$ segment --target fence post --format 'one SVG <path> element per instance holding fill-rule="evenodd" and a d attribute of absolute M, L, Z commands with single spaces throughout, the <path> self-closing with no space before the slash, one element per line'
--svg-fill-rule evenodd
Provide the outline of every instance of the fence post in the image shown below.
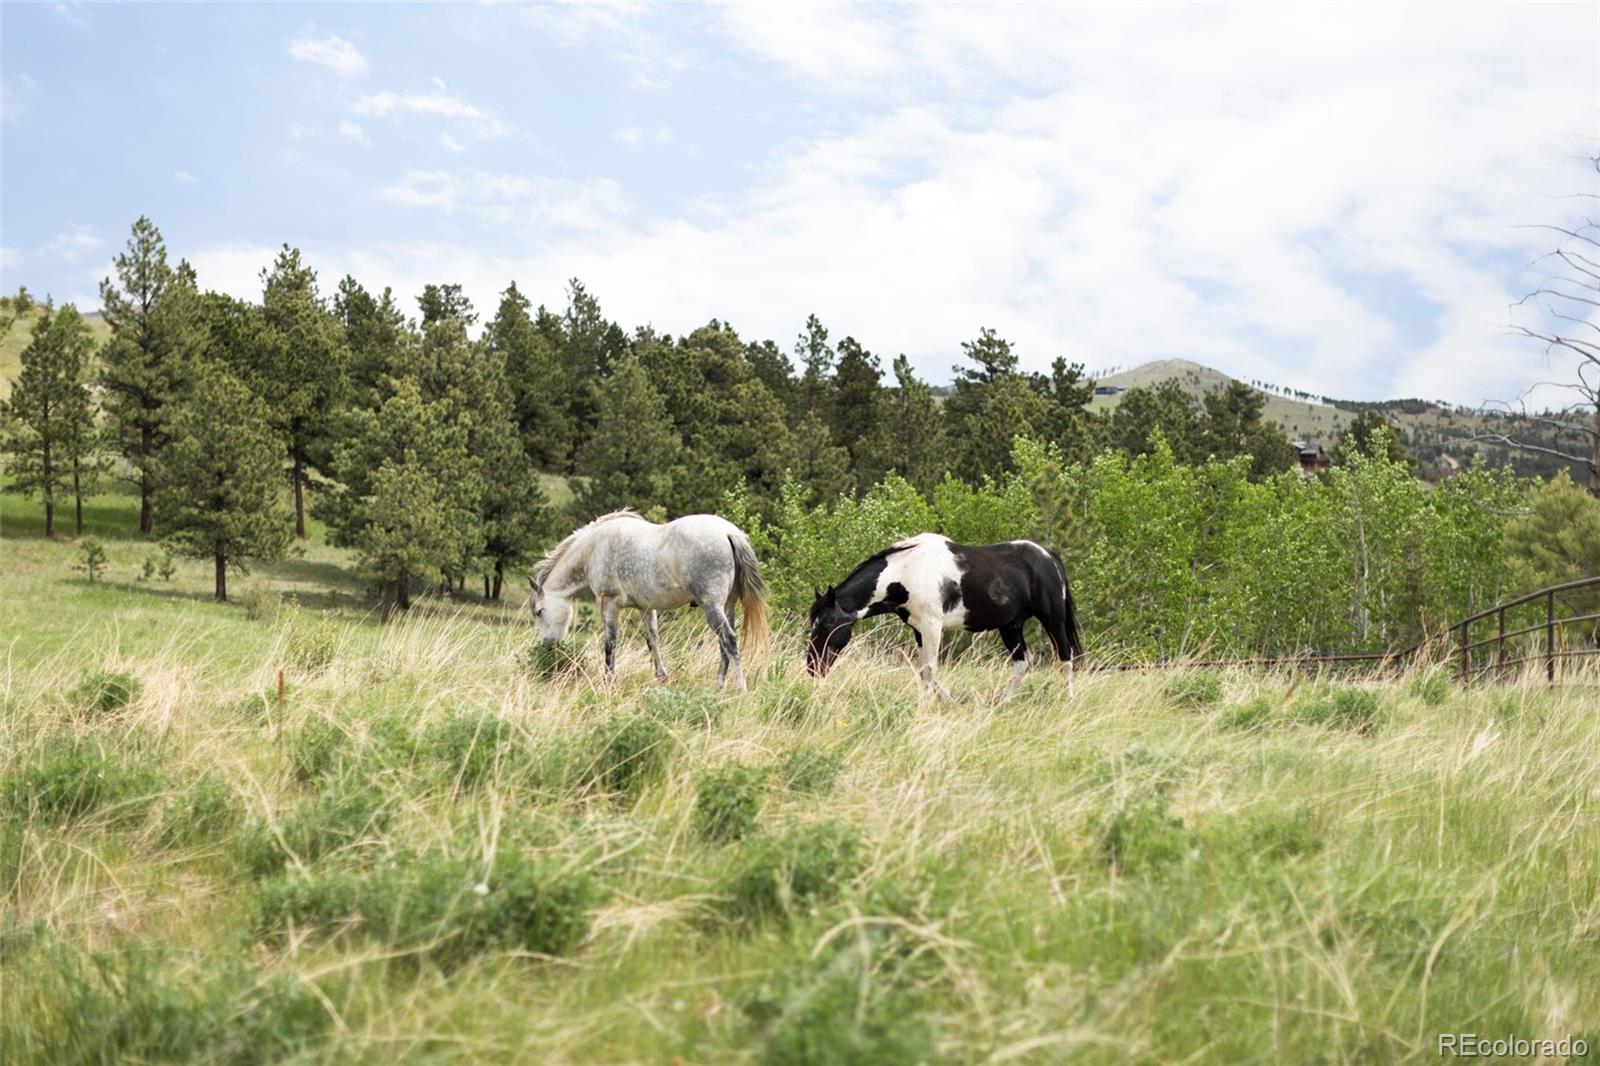
<path fill-rule="evenodd" d="M 1461 658 L 1462 680 L 1464 684 L 1470 683 L 1471 678 L 1470 661 L 1470 650 L 1468 646 L 1468 623 L 1464 620 L 1461 624 Z"/>
<path fill-rule="evenodd" d="M 1547 681 L 1553 685 L 1555 679 L 1554 605 L 1554 589 L 1547 591 L 1546 652 Z"/>
<path fill-rule="evenodd" d="M 1506 610 L 1502 605 L 1498 612 L 1498 635 L 1496 668 L 1498 676 L 1503 680 L 1505 675 L 1505 648 Z"/>

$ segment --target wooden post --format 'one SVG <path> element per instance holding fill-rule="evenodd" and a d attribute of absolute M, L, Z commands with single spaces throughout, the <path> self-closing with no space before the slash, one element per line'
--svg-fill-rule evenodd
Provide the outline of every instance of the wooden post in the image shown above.
<path fill-rule="evenodd" d="M 1555 655 L 1554 628 L 1554 588 L 1547 593 L 1546 652 L 1547 682 L 1553 684 L 1555 680 L 1555 668 L 1556 664 Z"/>
<path fill-rule="evenodd" d="M 1498 612 L 1498 638 L 1497 671 L 1500 678 L 1504 681 L 1505 671 L 1505 651 L 1506 609 L 1502 605 Z"/>
<path fill-rule="evenodd" d="M 277 701 L 280 706 L 283 704 L 285 696 L 285 684 L 284 671 L 280 669 L 277 676 Z"/>
<path fill-rule="evenodd" d="M 1468 646 L 1468 639 L 1469 625 L 1464 620 L 1461 624 L 1461 660 L 1462 680 L 1463 684 L 1470 683 L 1471 678 L 1470 661 L 1470 650 Z"/>

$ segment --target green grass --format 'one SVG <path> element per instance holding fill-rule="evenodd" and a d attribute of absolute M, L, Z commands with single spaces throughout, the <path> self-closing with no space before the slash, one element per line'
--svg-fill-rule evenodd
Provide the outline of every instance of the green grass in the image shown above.
<path fill-rule="evenodd" d="M 1600 1039 L 1600 702 L 1595 680 L 1469 689 L 1415 675 L 1381 683 L 1300 684 L 1256 672 L 1080 673 L 1073 701 L 1059 672 L 1034 670 L 1010 704 L 995 703 L 1008 671 L 997 642 L 983 641 L 944 670 L 958 704 L 919 703 L 912 671 L 890 651 L 855 646 L 821 684 L 804 675 L 801 632 L 781 625 L 746 697 L 711 697 L 717 653 L 697 619 L 680 613 L 662 624 L 670 687 L 656 686 L 635 620 L 625 620 L 615 683 L 598 688 L 598 632 L 579 631 L 573 668 L 545 675 L 527 668 L 531 632 L 506 609 L 425 603 L 409 619 L 379 629 L 342 554 L 314 540 L 303 567 L 264 567 L 257 579 L 306 606 L 271 620 L 210 602 L 207 568 L 187 561 L 171 586 L 141 583 L 129 501 L 103 500 L 110 575 L 95 587 L 71 570 L 72 541 L 45 542 L 6 496 L 0 611 L 0 1061 L 597 1062 L 1361 1062 L 1433 1059 L 1437 1032 Z M 107 677 L 130 698 L 98 710 Z"/>

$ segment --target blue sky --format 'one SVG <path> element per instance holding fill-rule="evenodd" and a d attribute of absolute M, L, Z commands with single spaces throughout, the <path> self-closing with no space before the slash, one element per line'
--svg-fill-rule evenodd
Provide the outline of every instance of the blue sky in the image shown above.
<path fill-rule="evenodd" d="M 888 358 L 902 350 L 933 380 L 946 379 L 960 341 L 991 325 L 1013 339 L 1030 367 L 1062 354 L 1095 368 L 1188 357 L 1235 374 L 1343 396 L 1423 395 L 1470 403 L 1513 396 L 1551 372 L 1541 353 L 1505 335 L 1509 303 L 1536 279 L 1544 238 L 1518 224 L 1571 219 L 1569 192 L 1595 188 L 1583 161 L 1600 139 L 1600 5 L 1083 6 L 243 5 L 6 3 L 1 9 L 0 282 L 88 305 L 135 216 L 149 214 L 209 287 L 249 296 L 278 243 L 300 245 L 330 288 L 344 272 L 411 297 L 427 281 L 461 282 L 485 313 L 509 279 L 542 302 L 561 304 L 565 278 L 580 276 L 615 319 L 679 333 L 715 317 L 788 346 L 809 312 Z"/>

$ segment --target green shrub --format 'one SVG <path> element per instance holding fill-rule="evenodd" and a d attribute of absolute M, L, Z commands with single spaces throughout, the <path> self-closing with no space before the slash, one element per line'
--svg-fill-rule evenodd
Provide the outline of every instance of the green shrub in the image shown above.
<path fill-rule="evenodd" d="M 247 617 L 252 620 L 274 622 L 283 610 L 282 596 L 266 582 L 258 579 L 248 583 L 238 597 Z"/>
<path fill-rule="evenodd" d="M 586 783 L 623 798 L 635 798 L 644 786 L 660 778 L 671 754 L 673 739 L 667 728 L 655 719 L 642 716 L 619 715 L 596 727 L 590 738 L 590 749 L 593 753 L 587 768 Z"/>
<path fill-rule="evenodd" d="M 1195 670 L 1178 674 L 1169 679 L 1164 688 L 1167 698 L 1181 707 L 1196 707 L 1216 703 L 1223 696 L 1223 686 L 1219 674 L 1208 670 Z"/>
<path fill-rule="evenodd" d="M 238 858 L 248 873 L 258 878 L 280 871 L 292 855 L 302 862 L 311 862 L 386 830 L 390 818 L 380 792 L 364 785 L 346 789 L 334 783 L 313 800 L 298 807 L 286 815 L 276 827 L 258 820 L 248 825 L 238 838 Z"/>
<path fill-rule="evenodd" d="M 150 799 L 164 786 L 160 770 L 141 760 L 125 760 L 108 755 L 97 745 L 62 735 L 47 741 L 6 775 L 0 797 L 9 816 L 52 824 L 65 822 L 103 809 L 114 809 L 129 818 L 143 813 Z"/>
<path fill-rule="evenodd" d="M 57 945 L 33 952 L 19 970 L 10 993 L 19 1000 L 14 1016 L 25 1020 L 16 1028 L 0 1026 L 0 1062 L 85 1063 L 198 1061 L 237 1064 L 272 1063 L 303 1054 L 317 1043 L 331 1023 L 326 997 L 342 995 L 336 984 L 319 991 L 291 977 L 260 975 L 244 960 L 230 955 L 198 969 L 177 966 L 162 952 L 130 943 L 115 951 L 86 955 Z"/>
<path fill-rule="evenodd" d="M 291 612 L 284 633 L 283 653 L 288 664 L 304 672 L 314 674 L 324 669 L 334 661 L 340 649 L 343 634 L 342 627 L 334 620 L 325 616 L 311 615 L 298 609 Z"/>
<path fill-rule="evenodd" d="M 522 668 L 533 678 L 543 681 L 557 681 L 582 670 L 577 642 L 566 641 L 557 643 L 535 642 L 527 647 L 521 657 Z"/>
<path fill-rule="evenodd" d="M 712 729 L 720 722 L 723 705 L 710 695 L 702 692 L 686 692 L 669 689 L 656 689 L 646 694 L 643 703 L 644 713 L 665 725 L 676 728 L 697 728 Z"/>
<path fill-rule="evenodd" d="M 1410 684 L 1411 694 L 1428 706 L 1435 706 L 1443 702 L 1450 695 L 1451 683 L 1448 673 L 1442 669 L 1434 669 L 1415 677 Z"/>
<path fill-rule="evenodd" d="M 1093 835 L 1107 864 L 1124 871 L 1150 868 L 1185 858 L 1192 850 L 1191 835 L 1181 820 L 1170 814 L 1164 803 L 1144 800 L 1120 806 L 1109 814 L 1096 819 Z"/>
<path fill-rule="evenodd" d="M 1377 693 L 1370 690 L 1342 686 L 1309 698 L 1296 708 L 1296 717 L 1305 722 L 1330 728 L 1345 729 L 1364 734 L 1374 730 L 1381 720 L 1382 710 Z"/>
<path fill-rule="evenodd" d="M 109 713 L 123 708 L 138 699 L 142 692 L 142 683 L 128 672 L 100 670 L 88 675 L 70 694 L 71 703 L 77 707 L 102 713 Z"/>
<path fill-rule="evenodd" d="M 733 917 L 752 919 L 786 914 L 798 906 L 830 899 L 840 891 L 842 884 L 857 873 L 861 864 L 859 832 L 851 826 L 831 821 L 791 829 L 780 837 L 756 836 L 746 841 L 723 890 L 725 911 Z"/>
<path fill-rule="evenodd" d="M 288 736 L 285 741 L 288 758 L 295 777 L 301 782 L 309 782 L 322 778 L 345 763 L 351 740 L 343 728 L 327 718 L 311 718 L 302 728 Z"/>
<path fill-rule="evenodd" d="M 791 791 L 818 794 L 830 791 L 843 767 L 843 757 L 837 752 L 803 745 L 790 750 L 778 763 L 776 771 L 779 778 Z"/>
<path fill-rule="evenodd" d="M 79 561 L 73 568 L 84 572 L 90 584 L 98 582 L 108 563 L 107 553 L 99 539 L 93 536 L 86 536 L 78 543 Z"/>
<path fill-rule="evenodd" d="M 260 884 L 253 899 L 256 934 L 273 939 L 306 930 L 328 935 L 354 929 L 397 950 L 413 952 L 451 968 L 487 952 L 516 950 L 551 956 L 569 955 L 587 935 L 600 894 L 593 880 L 586 874 L 532 861 L 515 848 L 501 847 L 486 875 L 479 864 L 442 855 L 400 856 L 371 872 L 331 871 L 305 876 L 292 873 Z"/>
<path fill-rule="evenodd" d="M 221 839 L 239 823 L 242 813 L 232 793 L 214 776 L 208 774 L 201 777 L 186 790 L 171 798 L 163 807 L 161 822 L 164 841 L 170 845 L 193 845 Z"/>
<path fill-rule="evenodd" d="M 513 748 L 513 732 L 511 723 L 493 714 L 455 715 L 437 723 L 429 729 L 418 751 L 435 763 L 443 777 L 454 786 L 472 788 L 490 778 Z"/>
<path fill-rule="evenodd" d="M 746 1016 L 755 1024 L 759 1037 L 759 1061 L 774 1066 L 876 1066 L 881 1063 L 920 1063 L 936 1061 L 934 1037 L 924 999 L 892 960 L 887 963 L 874 952 L 872 940 L 855 940 L 819 960 L 805 956 L 775 970 L 773 976 L 748 993 L 740 1004 Z"/>
<path fill-rule="evenodd" d="M 1220 727 L 1231 730 L 1246 731 L 1259 729 L 1266 725 L 1273 715 L 1272 703 L 1264 696 L 1230 708 L 1219 719 Z"/>
<path fill-rule="evenodd" d="M 702 776 L 697 783 L 697 796 L 693 819 L 696 832 L 703 839 L 719 843 L 742 839 L 754 830 L 760 805 L 764 774 L 738 763 L 730 763 Z"/>

